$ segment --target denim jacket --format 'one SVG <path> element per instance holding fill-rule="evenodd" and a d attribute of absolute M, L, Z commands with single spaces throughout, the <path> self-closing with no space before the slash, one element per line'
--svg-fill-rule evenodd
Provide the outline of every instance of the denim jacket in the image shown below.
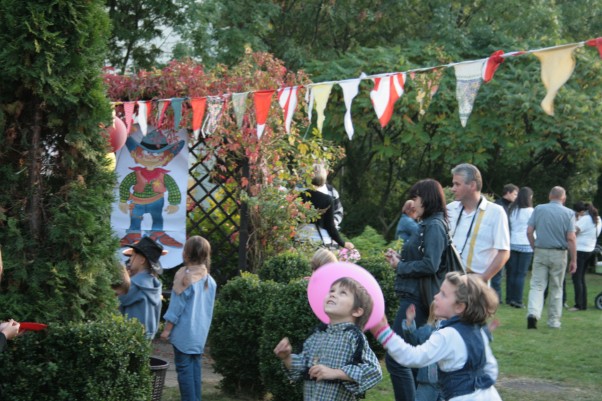
<path fill-rule="evenodd" d="M 411 236 L 408 241 L 404 245 L 401 255 L 401 260 L 398 264 L 396 269 L 395 290 L 398 295 L 415 298 L 421 300 L 421 295 L 420 284 L 421 278 L 430 277 L 434 277 L 440 266 L 443 253 L 448 243 L 447 230 L 444 221 L 443 213 L 435 213 L 419 223 L 419 228 L 418 232 Z M 431 286 L 432 294 L 436 294 L 439 290 L 439 284 L 436 280 L 431 280 Z M 424 305 L 428 308 L 429 305 Z"/>

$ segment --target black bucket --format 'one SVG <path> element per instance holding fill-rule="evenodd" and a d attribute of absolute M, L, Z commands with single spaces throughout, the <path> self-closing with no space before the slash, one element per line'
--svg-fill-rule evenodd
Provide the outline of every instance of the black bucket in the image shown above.
<path fill-rule="evenodd" d="M 169 366 L 169 362 L 156 357 L 150 357 L 150 368 L 152 376 L 152 394 L 151 401 L 161 401 L 163 389 L 165 381 L 166 372 Z"/>

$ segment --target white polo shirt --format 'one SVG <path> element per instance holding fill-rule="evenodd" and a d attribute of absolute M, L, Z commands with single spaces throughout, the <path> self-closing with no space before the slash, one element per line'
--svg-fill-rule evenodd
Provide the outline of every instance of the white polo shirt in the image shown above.
<path fill-rule="evenodd" d="M 461 254 L 463 261 L 468 269 L 476 273 L 484 273 L 490 265 L 499 250 L 510 250 L 510 240 L 507 216 L 503 208 L 495 203 L 490 202 L 483 196 L 479 207 L 470 213 L 464 212 L 461 202 L 455 201 L 448 204 L 447 208 L 454 245 Z M 462 214 L 459 225 L 457 224 L 460 213 Z M 476 240 L 471 241 L 476 234 Z M 470 236 L 466 236 L 470 229 Z M 479 218 L 480 213 L 484 214 Z"/>

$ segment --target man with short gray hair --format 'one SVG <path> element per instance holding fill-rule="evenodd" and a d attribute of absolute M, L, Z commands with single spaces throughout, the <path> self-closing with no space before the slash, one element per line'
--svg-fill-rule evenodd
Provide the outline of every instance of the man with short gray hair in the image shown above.
<path fill-rule="evenodd" d="M 544 301 L 544 291 L 549 284 L 548 299 L 548 327 L 553 328 L 561 328 L 560 318 L 562 313 L 563 283 L 566 270 L 567 252 L 570 257 L 569 272 L 573 274 L 576 270 L 576 249 L 575 216 L 574 211 L 562 205 L 566 202 L 566 193 L 563 187 L 557 186 L 550 191 L 549 202 L 536 207 L 528 222 L 527 235 L 534 252 L 532 275 L 528 300 L 528 308 L 527 329 L 537 329 L 537 322 L 541 317 Z"/>
<path fill-rule="evenodd" d="M 468 272 L 478 274 L 487 282 L 503 267 L 510 255 L 510 244 L 508 220 L 505 211 L 501 206 L 489 201 L 481 195 L 482 183 L 481 174 L 477 167 L 471 164 L 465 163 L 459 165 L 452 169 L 452 191 L 457 201 L 448 204 L 447 209 L 450 222 L 450 231 L 454 243 L 463 260 Z"/>

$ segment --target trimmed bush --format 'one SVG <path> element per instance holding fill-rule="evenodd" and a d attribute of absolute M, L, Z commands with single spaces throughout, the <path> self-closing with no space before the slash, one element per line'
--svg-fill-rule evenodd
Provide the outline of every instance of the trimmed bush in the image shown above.
<path fill-rule="evenodd" d="M 261 396 L 266 392 L 260 376 L 259 367 L 259 353 L 263 321 L 271 300 L 271 294 L 276 293 L 279 285 L 272 281 L 262 282 L 257 275 L 249 273 L 242 273 L 241 277 L 236 277 L 223 286 L 218 296 L 214 309 L 214 315 L 210 334 L 211 354 L 215 362 L 214 367 L 216 372 L 222 375 L 221 387 L 226 392 L 232 394 L 242 393 L 256 397 Z"/>
<path fill-rule="evenodd" d="M 298 401 L 303 400 L 303 381 L 291 383 L 285 374 L 280 359 L 276 357 L 273 351 L 279 341 L 284 337 L 288 337 L 293 347 L 293 354 L 301 351 L 303 343 L 309 336 L 319 321 L 313 313 L 307 299 L 307 280 L 299 279 L 279 288 L 272 296 L 273 300 L 265 315 L 260 351 L 260 365 L 261 377 L 268 392 L 272 394 L 272 401 Z"/>
<path fill-rule="evenodd" d="M 148 401 L 151 395 L 151 378 L 149 366 L 150 344 L 145 338 L 143 326 L 134 321 L 125 321 L 120 315 L 100 321 L 62 325 L 50 325 L 48 329 L 41 332 L 30 332 L 10 342 L 8 348 L 0 359 L 0 399 L 4 401 L 41 401 L 86 400 L 121 401 Z"/>
<path fill-rule="evenodd" d="M 258 272 L 259 278 L 264 281 L 268 280 L 272 280 L 279 283 L 288 284 L 291 280 L 301 278 L 311 275 L 311 269 L 310 264 L 307 258 L 298 253 L 293 251 L 289 251 L 270 258 L 265 262 Z"/>

